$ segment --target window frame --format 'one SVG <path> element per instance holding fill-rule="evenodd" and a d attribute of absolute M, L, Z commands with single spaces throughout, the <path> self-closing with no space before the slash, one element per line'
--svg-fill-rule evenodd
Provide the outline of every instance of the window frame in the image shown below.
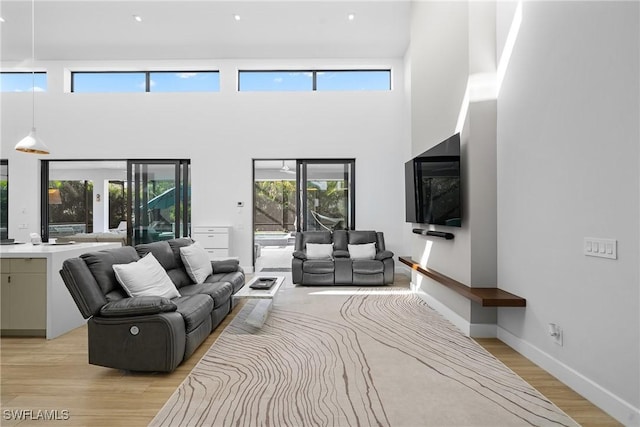
<path fill-rule="evenodd" d="M 238 69 L 237 74 L 237 83 L 236 88 L 237 92 L 278 92 L 266 90 L 265 91 L 245 90 L 241 90 L 240 86 L 241 74 L 244 73 L 312 73 L 312 88 L 309 92 L 333 92 L 330 90 L 317 90 L 317 73 L 346 72 L 387 72 L 389 76 L 389 82 L 388 89 L 383 91 L 392 91 L 392 68 L 375 68 L 373 69 Z M 380 90 L 363 90 L 353 89 L 353 91 L 363 92 L 372 91 L 383 92 Z M 297 91 L 301 93 L 306 91 Z M 281 91 L 285 93 L 289 91 Z"/>
<path fill-rule="evenodd" d="M 144 91 L 141 93 L 184 93 L 179 91 L 177 92 L 154 92 L 151 88 L 151 73 L 210 73 L 218 75 L 218 90 L 202 91 L 187 91 L 194 93 L 214 93 L 219 92 L 219 85 L 220 71 L 216 69 L 203 69 L 199 70 L 187 69 L 182 69 L 172 70 L 163 69 L 159 70 L 92 70 L 88 71 L 70 70 L 70 93 L 80 93 L 75 91 L 75 74 L 130 74 L 134 73 L 144 75 L 145 85 Z M 79 92 L 82 93 L 140 93 L 138 92 Z"/>

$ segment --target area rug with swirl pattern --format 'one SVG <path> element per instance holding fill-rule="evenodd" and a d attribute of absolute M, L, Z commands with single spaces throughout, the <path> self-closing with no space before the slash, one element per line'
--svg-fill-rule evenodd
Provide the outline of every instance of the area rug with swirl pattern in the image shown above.
<path fill-rule="evenodd" d="M 151 426 L 518 426 L 576 426 L 575 422 L 546 398 L 471 339 L 467 337 L 408 289 L 399 287 L 299 287 L 292 285 L 289 277 L 276 297 L 273 309 L 262 328 L 254 328 L 244 322 L 254 303 L 249 301 L 219 337 L 152 421 Z"/>

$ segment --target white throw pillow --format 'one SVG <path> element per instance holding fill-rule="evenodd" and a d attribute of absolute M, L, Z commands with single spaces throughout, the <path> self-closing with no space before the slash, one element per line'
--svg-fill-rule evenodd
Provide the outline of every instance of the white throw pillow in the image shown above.
<path fill-rule="evenodd" d="M 375 243 L 369 243 L 365 244 L 348 244 L 348 249 L 350 256 L 350 258 L 355 259 L 375 259 L 376 252 L 376 248 Z"/>
<path fill-rule="evenodd" d="M 157 296 L 169 298 L 169 299 L 181 296 L 174 284 L 169 277 L 164 269 L 153 255 L 149 253 L 138 261 L 125 264 L 114 264 L 113 268 L 116 278 L 128 294 L 133 297 L 140 296 Z"/>
<path fill-rule="evenodd" d="M 333 254 L 333 243 L 326 244 L 322 244 L 308 243 L 306 245 L 306 253 L 307 259 L 322 259 L 331 258 Z"/>
<path fill-rule="evenodd" d="M 194 283 L 203 284 L 206 278 L 213 273 L 212 265 L 207 252 L 198 242 L 195 242 L 188 246 L 180 248 L 180 255 L 185 267 L 187 273 Z"/>

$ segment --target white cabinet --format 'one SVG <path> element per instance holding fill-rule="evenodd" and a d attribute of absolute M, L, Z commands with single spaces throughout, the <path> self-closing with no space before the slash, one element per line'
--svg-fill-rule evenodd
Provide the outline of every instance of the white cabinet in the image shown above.
<path fill-rule="evenodd" d="M 192 230 L 192 238 L 201 244 L 208 253 L 211 260 L 218 258 L 229 258 L 229 241 L 230 227 L 226 226 L 194 226 Z"/>
<path fill-rule="evenodd" d="M 47 278 L 47 259 L 15 258 L 17 259 L 1 259 L 2 274 L 1 293 L 1 328 L 3 336 L 17 335 L 36 336 L 46 336 Z"/>

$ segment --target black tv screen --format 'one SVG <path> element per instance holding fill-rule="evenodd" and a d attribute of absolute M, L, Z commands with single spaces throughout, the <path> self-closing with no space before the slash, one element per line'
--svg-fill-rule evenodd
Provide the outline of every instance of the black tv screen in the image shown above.
<path fill-rule="evenodd" d="M 406 221 L 413 223 L 430 224 L 461 227 L 460 157 L 460 142 L 459 133 L 451 137 L 405 163 L 405 183 Z"/>

